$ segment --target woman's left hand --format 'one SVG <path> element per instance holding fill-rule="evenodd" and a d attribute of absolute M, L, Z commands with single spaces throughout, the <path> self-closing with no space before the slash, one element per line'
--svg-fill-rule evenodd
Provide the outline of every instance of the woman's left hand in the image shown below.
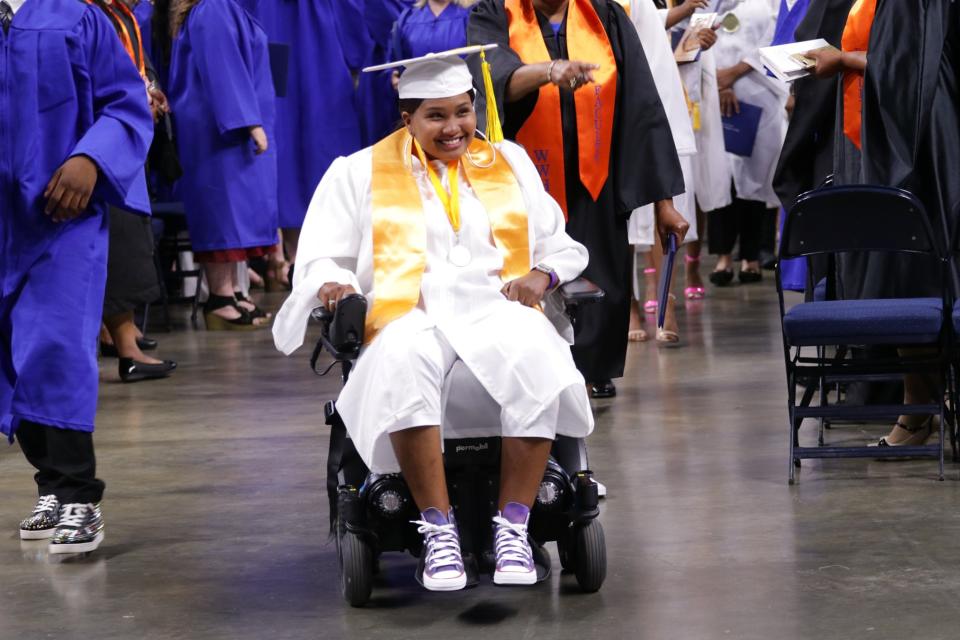
<path fill-rule="evenodd" d="M 720 90 L 719 95 L 721 114 L 726 117 L 731 117 L 740 112 L 739 103 L 735 93 L 732 89 Z"/>
<path fill-rule="evenodd" d="M 663 247 L 666 247 L 668 243 L 668 238 L 671 234 L 676 236 L 678 246 L 682 243 L 689 229 L 689 224 L 679 211 L 675 208 L 672 198 L 655 202 L 655 213 L 657 229 Z"/>
<path fill-rule="evenodd" d="M 827 79 L 832 78 L 846 70 L 844 57 L 841 51 L 831 47 L 824 47 L 826 48 L 806 52 L 801 55 L 815 62 L 815 66 L 812 70 L 813 75 L 821 79 Z"/>
<path fill-rule="evenodd" d="M 525 306 L 534 307 L 541 302 L 546 293 L 551 281 L 549 275 L 537 270 L 533 270 L 525 275 L 506 283 L 500 291 L 509 301 L 517 301 Z"/>

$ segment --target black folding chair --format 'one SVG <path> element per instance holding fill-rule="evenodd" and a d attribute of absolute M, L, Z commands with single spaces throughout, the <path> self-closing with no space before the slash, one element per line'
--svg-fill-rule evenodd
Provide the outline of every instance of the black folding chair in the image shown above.
<path fill-rule="evenodd" d="M 947 420 L 945 393 L 950 357 L 950 342 L 948 286 L 943 286 L 940 298 L 922 298 L 835 300 L 834 286 L 827 286 L 825 300 L 806 301 L 786 310 L 779 263 L 776 274 L 788 387 L 790 437 L 789 442 L 789 482 L 793 484 L 802 458 L 880 458 L 931 457 L 939 459 L 939 478 L 943 480 L 944 426 Z M 936 241 L 923 205 L 910 193 L 899 189 L 871 186 L 825 187 L 799 196 L 784 225 L 780 259 L 847 253 L 882 252 L 931 256 L 941 267 L 941 283 L 947 283 L 947 264 L 941 244 Z M 936 445 L 881 447 L 827 445 L 822 441 L 822 420 L 892 420 L 900 415 L 940 415 L 940 439 Z M 827 389 L 832 385 L 861 381 L 899 380 L 907 373 L 939 374 L 934 402 L 926 404 L 890 404 L 868 405 L 830 404 Z M 883 345 L 922 348 L 896 357 L 847 358 L 850 346 Z M 821 437 L 817 447 L 799 446 L 799 430 L 805 418 L 821 419 Z M 797 404 L 797 384 L 806 383 L 806 392 Z M 810 405 L 819 390 L 820 405 Z"/>
<path fill-rule="evenodd" d="M 170 303 L 191 303 L 191 323 L 196 329 L 198 313 L 198 298 L 202 273 L 199 267 L 188 270 L 180 268 L 179 253 L 193 250 L 187 233 L 186 215 L 181 202 L 154 202 L 152 206 L 153 217 L 164 222 L 164 234 L 156 239 L 157 249 L 155 254 L 158 273 L 162 287 L 162 302 L 167 330 L 171 330 L 171 319 L 169 309 Z M 196 282 L 193 296 L 183 295 L 186 279 L 194 278 Z M 178 295 L 170 295 L 171 290 L 179 292 Z"/>

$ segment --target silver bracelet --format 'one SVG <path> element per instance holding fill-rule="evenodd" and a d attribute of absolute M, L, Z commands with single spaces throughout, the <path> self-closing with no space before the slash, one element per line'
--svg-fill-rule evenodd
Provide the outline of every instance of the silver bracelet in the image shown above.
<path fill-rule="evenodd" d="M 559 61 L 560 60 L 552 60 L 548 68 L 547 77 L 547 84 L 553 84 L 552 75 L 554 68 Z"/>

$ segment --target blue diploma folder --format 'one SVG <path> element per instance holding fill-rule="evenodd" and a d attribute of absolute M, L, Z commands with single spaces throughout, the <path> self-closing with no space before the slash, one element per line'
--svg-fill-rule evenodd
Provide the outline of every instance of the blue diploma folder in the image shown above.
<path fill-rule="evenodd" d="M 722 117 L 725 145 L 726 151 L 744 157 L 750 157 L 753 151 L 763 110 L 762 108 L 745 102 L 739 102 L 740 113 L 727 117 Z"/>
<path fill-rule="evenodd" d="M 660 303 L 658 307 L 657 328 L 662 329 L 664 325 L 668 298 L 671 287 L 671 282 L 675 259 L 678 248 L 677 236 L 671 233 L 668 237 L 668 243 L 664 250 L 664 258 L 661 264 L 660 279 L 658 290 L 658 299 Z"/>

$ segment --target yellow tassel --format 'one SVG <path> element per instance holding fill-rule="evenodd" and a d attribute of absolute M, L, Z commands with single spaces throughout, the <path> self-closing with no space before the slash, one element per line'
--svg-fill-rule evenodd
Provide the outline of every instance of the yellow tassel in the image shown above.
<path fill-rule="evenodd" d="M 504 138 L 498 110 L 495 92 L 489 63 L 486 60 L 485 54 L 482 50 L 480 54 L 482 65 L 482 73 L 484 81 L 484 90 L 486 98 L 486 137 L 489 142 L 495 144 L 502 142 Z"/>

